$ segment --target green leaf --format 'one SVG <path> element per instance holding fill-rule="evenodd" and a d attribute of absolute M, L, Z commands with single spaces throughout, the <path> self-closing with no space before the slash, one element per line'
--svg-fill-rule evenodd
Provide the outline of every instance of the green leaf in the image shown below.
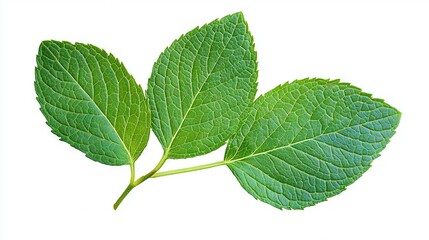
<path fill-rule="evenodd" d="M 243 110 L 251 104 L 256 93 L 257 65 L 253 39 L 242 14 L 238 13 L 214 21 L 200 28 L 195 29 L 182 36 L 163 52 L 155 64 L 148 85 L 147 91 L 152 114 L 152 127 L 164 150 L 164 154 L 169 158 L 186 158 L 201 155 L 213 151 L 221 146 L 236 132 Z"/>
<path fill-rule="evenodd" d="M 37 62 L 35 87 L 37 95 L 37 99 L 41 106 L 41 110 L 47 120 L 47 124 L 52 128 L 52 132 L 75 148 L 85 153 L 88 158 L 109 165 L 121 165 L 133 163 L 140 155 L 147 143 L 150 129 L 150 114 L 147 101 L 141 88 L 127 71 L 122 63 L 112 55 L 94 46 L 77 43 L 73 44 L 67 42 L 45 41 L 40 44 Z"/>
<path fill-rule="evenodd" d="M 277 208 L 298 209 L 313 205 L 339 193 L 361 176 L 370 166 L 372 160 L 376 158 L 395 132 L 400 120 L 400 112 L 379 99 L 375 99 L 355 87 L 345 83 L 320 79 L 306 79 L 281 85 L 257 99 L 237 134 L 229 142 L 225 157 L 229 167 L 244 189 L 256 198 Z"/>

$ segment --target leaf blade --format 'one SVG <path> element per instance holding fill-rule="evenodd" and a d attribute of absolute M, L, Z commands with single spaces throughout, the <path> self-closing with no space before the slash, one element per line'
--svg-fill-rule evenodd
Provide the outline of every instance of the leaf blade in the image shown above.
<path fill-rule="evenodd" d="M 112 55 L 92 45 L 76 44 L 54 41 L 45 41 L 40 44 L 37 60 L 35 87 L 38 101 L 41 106 L 41 110 L 54 134 L 58 135 L 60 139 L 68 143 L 75 148 L 85 153 L 88 158 L 109 165 L 120 165 L 129 164 L 137 159 L 146 145 L 149 137 L 150 115 L 148 108 L 147 101 L 141 88 L 126 70 L 122 63 Z"/>
<path fill-rule="evenodd" d="M 348 84 L 320 79 L 306 79 L 279 86 L 258 98 L 238 133 L 229 141 L 224 160 L 229 161 L 228 166 L 241 184 L 251 195 L 277 208 L 300 209 L 313 205 L 339 193 L 361 176 L 370 166 L 372 160 L 379 156 L 379 152 L 385 147 L 399 122 L 400 112 L 378 99 L 374 99 L 359 89 Z"/>
<path fill-rule="evenodd" d="M 152 115 L 152 129 L 170 158 L 186 158 L 204 154 L 214 150 L 223 145 L 238 127 L 240 114 L 253 100 L 256 90 L 257 66 L 253 40 L 243 16 L 240 12 L 212 22 L 200 28 L 194 29 L 177 40 L 161 54 L 158 60 L 154 65 L 153 72 L 148 84 L 148 96 L 150 103 Z"/>

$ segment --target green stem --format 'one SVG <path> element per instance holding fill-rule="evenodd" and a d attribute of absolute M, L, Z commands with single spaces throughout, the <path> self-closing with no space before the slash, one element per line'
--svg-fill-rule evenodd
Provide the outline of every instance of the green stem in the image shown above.
<path fill-rule="evenodd" d="M 130 184 L 134 183 L 135 175 L 135 169 L 134 160 L 130 165 L 131 171 Z"/>
<path fill-rule="evenodd" d="M 162 172 L 158 172 L 163 165 L 166 161 L 168 157 L 168 151 L 165 152 L 158 164 L 150 172 L 134 181 L 135 176 L 134 163 L 131 164 L 131 178 L 130 183 L 115 203 L 114 206 L 115 211 L 128 194 L 129 194 L 132 189 L 145 181 L 150 178 L 154 178 L 172 175 L 202 170 L 224 165 L 225 165 L 231 162 L 226 160 L 206 164 L 185 168 L 167 171 Z"/>
<path fill-rule="evenodd" d="M 212 163 L 202 165 L 185 168 L 167 171 L 156 173 L 151 176 L 151 178 L 163 177 L 164 176 L 179 174 L 183 173 L 196 171 L 206 169 L 215 167 L 225 165 L 229 162 L 226 161 L 220 161 Z"/>
<path fill-rule="evenodd" d="M 114 209 L 116 210 L 124 199 L 129 193 L 132 189 L 151 177 L 161 168 L 168 158 L 168 149 L 167 149 L 161 159 L 155 167 L 155 168 L 150 171 L 150 172 L 134 181 L 135 172 L 134 167 L 134 163 L 130 164 L 131 168 L 131 176 L 130 183 L 115 203 L 114 205 Z"/>
<path fill-rule="evenodd" d="M 115 203 L 114 206 L 114 210 L 116 210 L 124 199 L 128 194 L 135 186 L 132 186 L 134 185 L 130 183 L 118 199 Z"/>
<path fill-rule="evenodd" d="M 164 164 L 167 159 L 167 156 L 168 152 L 167 150 L 156 167 L 147 174 L 139 178 L 134 182 L 136 186 L 140 184 L 146 180 L 152 177 Z"/>

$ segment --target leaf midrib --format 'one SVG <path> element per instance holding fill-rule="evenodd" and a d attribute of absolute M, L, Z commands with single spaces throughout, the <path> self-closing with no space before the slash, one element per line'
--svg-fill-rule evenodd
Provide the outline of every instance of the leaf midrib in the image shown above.
<path fill-rule="evenodd" d="M 207 75 L 201 86 L 198 90 L 196 94 L 195 94 L 189 107 L 182 118 L 180 123 L 176 131 L 170 141 L 170 142 L 165 150 L 165 155 L 166 153 L 168 157 L 169 150 L 170 151 L 174 141 L 180 131 L 182 126 L 186 119 L 195 102 L 195 101 L 211 75 L 213 71 L 216 67 L 225 50 L 234 36 L 234 34 L 237 28 L 237 24 L 236 24 L 229 40 L 228 41 L 220 54 L 213 67 Z M 212 45 L 211 43 L 210 48 Z M 192 62 L 195 62 L 195 58 L 194 61 Z M 179 81 L 180 83 L 180 78 Z"/>
<path fill-rule="evenodd" d="M 362 126 L 365 124 L 373 122 L 382 120 L 393 116 L 397 114 L 393 114 L 385 117 L 380 118 L 362 123 L 361 124 L 351 125 L 345 127 L 339 130 L 331 132 L 320 134 L 322 135 L 315 136 L 311 138 L 305 139 L 297 142 L 291 143 L 285 146 L 282 146 L 265 151 L 254 154 L 252 154 L 236 159 L 226 159 L 223 161 L 227 162 L 226 164 L 234 163 L 235 162 L 244 160 L 248 158 L 255 157 L 260 155 L 267 154 L 274 151 L 291 147 L 297 144 L 304 143 L 304 142 L 314 140 L 320 137 L 325 136 L 331 134 L 338 133 L 349 128 L 353 127 Z"/>
<path fill-rule="evenodd" d="M 129 159 L 128 160 L 131 165 L 132 161 L 133 160 L 129 151 L 123 140 L 109 119 L 97 104 L 89 95 L 78 82 L 63 65 L 56 56 L 49 48 L 50 47 L 45 46 L 45 47 L 50 53 L 53 57 L 54 59 L 67 74 L 68 76 L 72 78 L 83 92 L 85 95 L 96 108 L 102 116 L 104 116 L 111 127 L 114 131 L 121 143 L 127 153 Z M 103 83 L 105 83 L 105 79 L 103 74 L 102 73 Z M 85 62 L 86 62 L 86 58 L 83 58 Z M 79 50 L 75 49 L 73 49 L 77 51 Z"/>

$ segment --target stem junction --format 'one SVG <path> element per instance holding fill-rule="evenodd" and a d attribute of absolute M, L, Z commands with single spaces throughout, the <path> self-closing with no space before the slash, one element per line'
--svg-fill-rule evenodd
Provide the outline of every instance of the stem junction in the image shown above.
<path fill-rule="evenodd" d="M 228 164 L 230 161 L 220 161 L 207 164 L 200 165 L 186 168 L 171 170 L 170 171 L 158 172 L 164 164 L 168 158 L 168 149 L 167 149 L 161 159 L 155 167 L 150 172 L 135 180 L 135 173 L 134 162 L 130 164 L 131 170 L 131 176 L 129 185 L 126 188 L 115 203 L 113 208 L 116 210 L 125 198 L 131 191 L 134 188 L 145 181 L 150 178 L 154 178 L 172 175 L 190 172 L 211 168 Z"/>

